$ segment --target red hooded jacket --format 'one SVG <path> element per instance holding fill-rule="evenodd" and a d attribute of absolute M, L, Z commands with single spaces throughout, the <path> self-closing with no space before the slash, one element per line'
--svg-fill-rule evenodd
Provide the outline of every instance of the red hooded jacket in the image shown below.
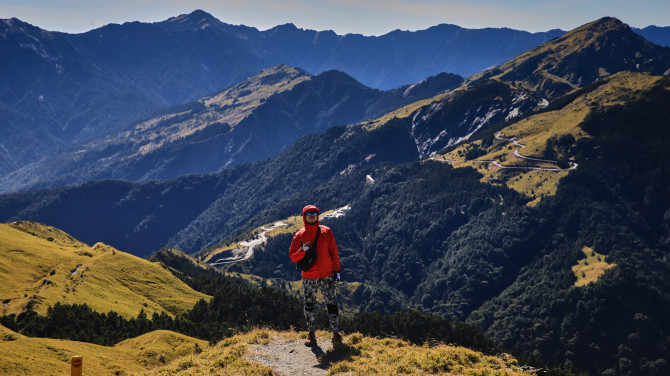
<path fill-rule="evenodd" d="M 317 259 L 314 265 L 308 270 L 302 272 L 302 279 L 319 279 L 332 276 L 336 272 L 341 272 L 338 250 L 332 230 L 326 226 L 320 226 L 321 232 L 319 236 L 317 248 Z M 305 214 L 306 212 L 315 210 L 320 214 L 319 209 L 315 206 L 309 205 L 304 207 L 302 212 L 304 227 L 294 235 L 289 251 L 289 256 L 293 262 L 297 262 L 303 258 L 306 254 L 301 249 L 301 242 L 312 244 L 316 236 L 316 232 L 319 227 L 318 216 L 316 224 L 311 225 L 307 223 Z"/>

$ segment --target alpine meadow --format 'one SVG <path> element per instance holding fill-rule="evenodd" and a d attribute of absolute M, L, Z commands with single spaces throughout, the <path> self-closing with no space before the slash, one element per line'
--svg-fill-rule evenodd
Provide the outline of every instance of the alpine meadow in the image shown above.
<path fill-rule="evenodd" d="M 200 10 L 159 22 L 111 24 L 79 35 L 48 31 L 14 18 L 0 20 L 0 77 L 0 301 L 0 373 L 10 375 L 67 374 L 72 356 L 84 356 L 84 374 L 103 375 L 399 375 L 667 375 L 670 371 L 670 87 L 670 50 L 666 28 L 633 29 L 617 18 L 605 17 L 571 30 L 531 33 L 509 29 L 466 29 L 450 24 L 413 32 L 396 31 L 377 37 L 300 29 L 288 23 L 268 30 L 229 25 Z M 341 281 L 337 285 L 343 343 L 326 346 L 331 308 L 318 294 L 315 326 L 320 347 L 307 350 L 301 274 L 287 254 L 295 233 L 303 227 L 302 207 L 318 205 L 320 223 L 332 229 L 340 253 Z"/>

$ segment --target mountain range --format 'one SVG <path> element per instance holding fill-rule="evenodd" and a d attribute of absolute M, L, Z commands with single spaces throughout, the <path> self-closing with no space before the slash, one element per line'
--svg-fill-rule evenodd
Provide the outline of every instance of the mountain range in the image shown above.
<path fill-rule="evenodd" d="M 3 220 L 30 219 L 52 224 L 86 241 L 102 241 L 143 256 L 164 246 L 195 252 L 220 240 L 253 217 L 248 214 L 240 214 L 235 208 L 241 205 L 258 210 L 304 190 L 287 180 L 291 176 L 321 176 L 310 185 L 322 184 L 338 173 L 385 161 L 402 162 L 439 152 L 446 147 L 465 141 L 473 134 L 502 122 L 513 122 L 532 109 L 545 107 L 550 99 L 573 88 L 595 82 L 599 71 L 616 72 L 621 68 L 635 67 L 636 59 L 644 60 L 641 50 L 653 55 L 652 73 L 661 74 L 670 66 L 670 49 L 649 44 L 617 19 L 605 18 L 575 30 L 497 67 L 468 78 L 459 89 L 401 108 L 377 119 L 307 137 L 286 148 L 278 157 L 253 164 L 243 164 L 212 175 L 181 177 L 173 181 L 153 181 L 138 185 L 124 182 L 91 182 L 55 190 L 35 191 L 3 197 Z M 353 87 L 377 95 L 383 94 L 365 88 L 345 75 L 335 72 L 309 78 L 304 73 L 287 67 L 281 67 L 258 76 L 237 87 L 194 103 L 193 107 L 175 110 L 130 129 L 136 134 L 144 131 L 150 141 L 167 129 L 164 140 L 184 138 L 181 149 L 197 149 L 203 142 L 229 131 L 229 125 L 219 123 L 217 117 L 225 115 L 235 96 L 268 77 L 284 79 L 295 76 L 305 80 L 294 87 L 308 86 L 306 93 L 313 93 L 314 81 L 321 82 L 324 93 L 336 87 Z M 101 170 L 114 165 L 115 154 L 134 141 L 123 138 L 133 133 L 124 133 L 92 151 L 93 158 L 77 158 L 83 153 L 76 148 L 65 160 L 68 171 L 76 171 L 78 162 Z M 297 99 L 310 97 L 297 90 L 286 90 L 277 94 L 282 105 L 266 106 L 260 103 L 267 90 L 241 97 L 239 107 L 231 106 L 233 115 L 249 102 L 271 111 L 265 117 L 280 119 L 296 105 L 284 98 Z M 574 65 L 575 55 L 598 63 L 586 66 L 593 81 L 581 79 L 568 69 Z M 170 162 L 171 142 L 139 143 L 121 156 L 132 155 L 143 149 L 162 149 L 156 145 L 168 144 L 163 158 Z M 595 41 L 610 41 L 623 37 L 621 42 L 603 45 L 613 50 L 612 55 L 594 46 Z M 208 112 L 218 115 L 205 122 L 193 122 L 193 113 Z M 457 76 L 437 86 L 437 92 L 457 82 Z M 194 133 L 195 125 L 187 133 L 189 122 L 211 130 Z M 155 161 L 147 160 L 145 171 L 161 167 Z M 83 176 L 69 177 L 77 181 L 94 180 L 97 175 Z M 312 173 L 310 165 L 300 161 L 304 159 L 316 161 L 318 169 Z M 94 225 L 93 216 L 109 221 L 105 226 Z M 118 162 L 124 178 L 129 178 L 127 165 Z M 528 85 L 546 76 L 550 84 Z M 214 158 L 218 169 L 229 161 Z M 304 143 L 322 143 L 318 151 Z M 104 187 L 111 193 L 101 196 L 96 192 Z M 316 117 L 310 115 L 308 123 L 314 126 Z M 251 122 L 261 118 L 252 111 Z M 546 61 L 556 61 L 549 71 Z M 392 92 L 385 95 L 397 98 L 399 94 Z M 339 101 L 342 95 L 326 99 Z M 59 167 L 47 164 L 46 170 Z M 620 65 L 623 60 L 629 61 L 627 66 Z M 278 138 L 274 132 L 268 140 Z"/>
<path fill-rule="evenodd" d="M 84 143 L 76 143 L 60 151 L 8 174 L 0 180 L 0 190 L 11 191 L 67 185 L 102 179 L 123 179 L 135 181 L 175 178 L 187 174 L 215 172 L 223 168 L 246 162 L 259 161 L 276 155 L 304 135 L 322 131 L 334 125 L 355 123 L 382 115 L 401 106 L 432 97 L 437 93 L 449 91 L 461 85 L 463 77 L 443 73 L 426 79 L 417 84 L 387 91 L 367 88 L 342 72 L 330 71 L 312 76 L 298 69 L 281 65 L 270 68 L 226 90 L 185 105 L 167 110 L 161 114 L 99 139 Z"/>
<path fill-rule="evenodd" d="M 0 21 L 0 48 L 6 58 L 0 62 L 0 80 L 5 83 L 0 93 L 0 175 L 6 174 L 76 142 L 92 140 L 139 122 L 166 108 L 191 102 L 239 83 L 267 68 L 281 64 L 299 68 L 311 74 L 332 70 L 345 72 L 366 86 L 384 90 L 394 89 L 445 72 L 464 76 L 501 63 L 526 50 L 562 34 L 559 30 L 536 34 L 508 29 L 471 30 L 445 24 L 417 32 L 395 31 L 379 38 L 350 34 L 341 36 L 331 32 L 299 29 L 289 24 L 262 31 L 250 27 L 225 24 L 204 11 L 195 12 L 154 23 L 129 22 L 122 25 L 112 24 L 80 34 L 69 34 L 44 30 L 14 18 Z"/>
<path fill-rule="evenodd" d="M 350 304 L 362 310 L 390 312 L 410 308 L 475 325 L 495 341 L 531 360 L 537 356 L 567 369 L 614 375 L 659 375 L 667 372 L 669 359 L 670 265 L 668 261 L 670 171 L 666 164 L 670 143 L 668 131 L 670 49 L 649 43 L 616 18 L 602 18 L 538 46 L 502 64 L 464 79 L 443 74 L 426 81 L 426 92 L 411 104 L 399 100 L 418 86 L 372 94 L 379 116 L 364 106 L 351 124 L 318 123 L 326 117 L 312 114 L 305 122 L 314 126 L 295 142 L 283 141 L 274 158 L 236 164 L 225 157 L 216 173 L 181 176 L 171 180 L 144 181 L 98 180 L 65 187 L 36 190 L 0 196 L 2 221 L 33 220 L 56 226 L 89 243 L 100 241 L 143 257 L 165 246 L 203 257 L 220 248 L 252 237 L 261 226 L 292 217 L 306 204 L 317 204 L 323 211 L 350 206 L 345 215 L 323 220 L 336 234 L 345 281 L 366 285 L 351 296 Z M 160 140 L 144 149 L 159 148 L 182 135 L 199 140 L 236 131 L 244 122 L 220 124 L 215 116 L 243 118 L 244 103 L 256 103 L 253 114 L 267 109 L 277 119 L 297 108 L 334 115 L 337 105 L 319 107 L 299 102 L 308 98 L 295 89 L 320 81 L 324 84 L 310 87 L 309 93 L 323 93 L 345 82 L 365 94 L 372 91 L 341 72 L 331 71 L 313 75 L 281 65 L 230 89 L 135 124 L 126 133 Z M 277 233 L 260 246 L 249 260 L 228 266 L 226 271 L 270 278 L 277 287 L 298 278 L 285 253 L 291 233 Z M 190 133 L 161 133 L 154 130 L 187 129 L 201 113 L 213 121 L 197 123 L 212 129 Z M 169 266 L 173 252 L 158 252 L 153 258 Z M 115 161 L 113 149 L 101 159 Z M 229 107 L 236 98 L 243 103 L 236 109 Z M 267 90 L 275 82 L 285 89 Z M 264 106 L 275 101 L 282 106 Z"/>
<path fill-rule="evenodd" d="M 189 103 L 197 110 L 197 102 L 229 86 L 235 96 L 233 84 L 244 85 L 243 80 L 274 64 L 284 64 L 317 74 L 335 68 L 368 86 L 390 90 L 399 96 L 403 85 L 415 83 L 444 71 L 466 76 L 501 63 L 530 48 L 564 34 L 561 30 L 533 34 L 507 29 L 488 29 L 470 30 L 451 25 L 442 25 L 416 32 L 395 31 L 379 37 L 352 35 L 338 36 L 333 33 L 298 29 L 291 25 L 284 25 L 262 32 L 252 28 L 225 24 L 202 10 L 195 12 L 152 24 L 137 23 L 112 24 L 79 35 L 45 31 L 16 19 L 2 20 L 2 47 L 10 59 L 4 59 L 0 71 L 7 85 L 0 96 L 0 111 L 3 124 L 0 128 L 0 176 L 4 176 L 1 191 L 8 192 L 31 188 L 69 184 L 97 178 L 124 178 L 134 180 L 175 177 L 181 174 L 211 172 L 231 163 L 261 159 L 275 155 L 283 146 L 265 145 L 255 157 L 244 156 L 230 157 L 243 140 L 226 146 L 232 151 L 200 166 L 190 163 L 185 166 L 174 166 L 156 151 L 149 156 L 144 150 L 140 156 L 141 161 L 110 162 L 106 172 L 90 165 L 90 159 L 109 157 L 112 151 L 142 146 L 142 142 L 129 146 L 113 139 L 135 127 L 180 110 L 169 107 Z M 667 28 L 650 27 L 635 30 L 642 35 L 651 35 L 657 40 L 664 40 Z M 74 167 L 68 162 L 81 148 L 96 154 Z M 169 144 L 173 152 L 194 159 L 192 147 Z M 368 106 L 366 117 L 372 117 L 401 102 L 386 101 L 387 108 Z M 383 78 L 370 75 L 397 76 L 403 79 L 383 84 Z M 610 73 L 604 70 L 579 79 L 591 79 Z M 354 118 L 329 120 L 341 124 L 356 122 Z M 446 85 L 420 95 L 436 95 Z M 53 182 L 37 182 L 54 176 L 58 175 Z M 199 132 L 201 137 L 212 139 L 213 135 Z M 202 142 L 191 138 L 190 145 Z M 225 142 L 220 138 L 213 144 Z M 213 133 L 226 131 L 224 127 Z"/>
<path fill-rule="evenodd" d="M 639 28 L 632 28 L 635 32 L 643 36 L 647 40 L 653 43 L 661 46 L 670 47 L 670 26 L 661 27 L 652 25 L 641 29 Z"/>

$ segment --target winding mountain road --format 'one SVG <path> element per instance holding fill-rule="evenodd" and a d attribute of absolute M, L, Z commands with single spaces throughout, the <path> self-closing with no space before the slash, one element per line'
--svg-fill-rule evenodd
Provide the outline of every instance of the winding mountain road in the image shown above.
<path fill-rule="evenodd" d="M 558 172 L 573 170 L 577 168 L 578 164 L 573 162 L 569 162 L 570 167 L 563 169 L 559 167 L 552 168 L 548 167 L 517 166 L 505 166 L 494 160 L 475 160 L 475 162 L 485 163 L 489 163 L 499 168 L 504 169 L 530 170 L 534 170 Z M 526 146 L 518 142 L 516 137 L 505 138 L 501 136 L 501 132 L 499 131 L 493 136 L 498 140 L 512 142 L 513 145 L 519 147 L 513 153 L 514 156 L 520 159 L 527 160 L 532 162 L 545 163 L 558 164 L 559 161 L 534 158 L 525 156 L 519 153 L 519 151 Z"/>
<path fill-rule="evenodd" d="M 270 228 L 260 227 L 263 231 L 259 233 L 259 237 L 248 241 L 242 241 L 237 244 L 243 247 L 241 248 L 237 248 L 228 252 L 223 252 L 214 256 L 213 257 L 214 261 L 211 260 L 208 262 L 210 266 L 218 267 L 242 261 L 247 260 L 253 256 L 253 250 L 255 246 L 265 243 L 267 239 L 266 233 L 280 227 L 288 226 L 288 224 L 280 221 L 275 223 Z M 222 256 L 217 258 L 220 254 Z"/>
<path fill-rule="evenodd" d="M 279 227 L 284 227 L 289 225 L 282 221 L 278 221 L 268 228 L 263 226 L 257 238 L 247 241 L 242 241 L 238 242 L 239 247 L 228 251 L 224 251 L 213 256 L 208 262 L 208 264 L 215 267 L 219 267 L 230 264 L 247 260 L 253 256 L 254 248 L 255 247 L 264 243 L 267 241 L 267 233 Z M 337 209 L 330 213 L 324 215 L 319 219 L 323 220 L 331 218 L 337 218 L 346 214 L 352 208 L 348 205 Z"/>

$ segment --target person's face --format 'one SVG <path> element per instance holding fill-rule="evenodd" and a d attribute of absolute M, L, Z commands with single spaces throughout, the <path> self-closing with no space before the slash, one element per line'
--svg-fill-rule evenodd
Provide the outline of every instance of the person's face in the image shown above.
<path fill-rule="evenodd" d="M 316 211 L 309 211 L 307 212 L 306 213 L 306 220 L 308 224 L 313 224 L 317 222 L 318 216 L 318 212 Z"/>

